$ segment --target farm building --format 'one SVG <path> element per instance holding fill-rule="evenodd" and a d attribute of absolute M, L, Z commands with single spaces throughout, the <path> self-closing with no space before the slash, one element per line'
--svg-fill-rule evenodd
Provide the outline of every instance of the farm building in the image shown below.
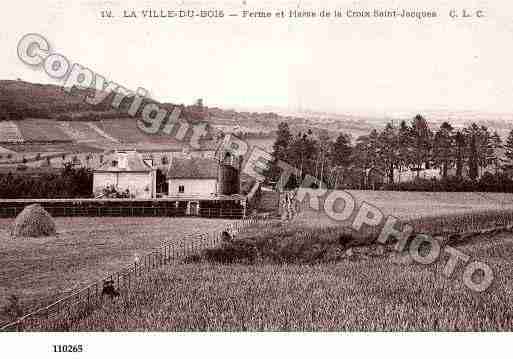
<path fill-rule="evenodd" d="M 234 156 L 220 145 L 213 158 L 202 158 L 190 156 L 173 158 L 168 168 L 167 174 L 168 186 L 168 199 L 177 200 L 177 205 L 185 205 L 187 215 L 215 212 L 221 208 L 245 208 L 245 199 L 240 196 L 240 177 L 241 159 Z"/>
<path fill-rule="evenodd" d="M 156 169 L 152 166 L 144 161 L 142 155 L 135 151 L 117 151 L 102 165 L 93 171 L 93 191 L 95 196 L 101 195 L 104 189 L 110 186 L 114 186 L 118 192 L 123 192 L 128 191 L 131 197 L 138 199 L 147 199 L 156 197 Z"/>
<path fill-rule="evenodd" d="M 188 153 L 184 153 L 185 157 L 173 157 L 168 169 L 167 174 L 169 193 L 169 197 L 185 197 L 196 196 L 204 198 L 219 196 L 228 196 L 240 194 L 240 174 L 242 159 L 226 149 L 232 138 L 229 134 L 218 147 L 212 157 L 205 158 L 192 156 Z"/>
<path fill-rule="evenodd" d="M 233 160 L 231 155 L 228 152 L 222 162 L 216 158 L 173 158 L 168 170 L 167 174 L 169 193 L 169 197 L 180 197 L 197 196 L 206 198 L 221 195 L 232 195 L 239 194 L 240 190 L 240 170 L 238 162 Z"/>
<path fill-rule="evenodd" d="M 207 198 L 215 196 L 218 192 L 218 184 L 219 170 L 218 162 L 212 159 L 192 158 L 173 158 L 168 170 L 167 174 L 169 193 L 169 197 L 179 197 L 198 196 Z"/>

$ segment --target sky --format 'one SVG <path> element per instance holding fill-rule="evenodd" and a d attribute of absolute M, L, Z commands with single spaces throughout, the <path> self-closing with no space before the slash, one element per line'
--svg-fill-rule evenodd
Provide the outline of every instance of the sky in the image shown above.
<path fill-rule="evenodd" d="M 40 0 L 36 2 L 17 0 L 0 13 L 0 44 L 3 50 L 0 59 L 0 78 L 45 83 L 53 82 L 43 70 L 28 67 L 16 57 L 17 42 L 25 33 L 39 33 L 49 40 L 53 51 L 64 55 L 71 61 L 87 66 L 108 79 L 132 89 L 144 87 L 158 101 L 189 104 L 202 97 L 207 106 L 231 107 L 256 109 L 273 107 L 291 111 L 304 110 L 390 116 L 399 112 L 419 112 L 423 110 L 474 111 L 513 113 L 513 5 L 505 1 L 414 1 L 300 1 L 179 1 L 58 1 Z M 330 10 L 399 8 L 437 11 L 438 18 L 421 20 L 409 19 L 344 18 L 334 19 L 258 19 L 226 16 L 218 19 L 122 19 L 123 10 L 165 9 L 170 10 L 180 8 L 215 8 L 227 13 L 240 13 L 243 9 L 276 11 L 280 9 Z M 486 16 L 480 19 L 450 19 L 450 9 L 474 11 L 481 9 Z M 100 11 L 110 9 L 116 17 L 109 19 L 101 18 Z"/>

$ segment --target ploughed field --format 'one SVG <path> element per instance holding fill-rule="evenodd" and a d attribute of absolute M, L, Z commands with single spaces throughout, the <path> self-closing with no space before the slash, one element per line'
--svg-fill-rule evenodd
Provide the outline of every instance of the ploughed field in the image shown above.
<path fill-rule="evenodd" d="M 439 330 L 462 331 L 513 330 L 513 269 L 510 263 L 513 256 L 513 234 L 502 233 L 491 236 L 478 236 L 456 247 L 474 260 L 484 261 L 493 269 L 495 277 L 493 284 L 484 292 L 473 292 L 465 286 L 462 280 L 463 265 L 458 266 L 450 279 L 442 274 L 448 258 L 444 256 L 432 265 L 424 265 L 405 260 L 395 253 L 386 253 L 380 256 L 355 255 L 337 263 L 310 265 L 281 265 L 271 264 L 249 265 L 228 265 L 205 263 L 171 265 L 155 272 L 148 281 L 143 281 L 127 295 L 113 301 L 106 301 L 103 306 L 84 318 L 68 321 L 53 321 L 40 327 L 35 326 L 27 330 L 44 330 L 46 325 L 54 330 L 91 331 L 114 331 L 281 330 Z"/>
<path fill-rule="evenodd" d="M 221 231 L 230 222 L 226 220 L 199 218 L 98 218 L 75 217 L 73 218 L 55 218 L 58 235 L 44 238 L 11 238 L 9 228 L 15 219 L 0 219 L 0 308 L 5 306 L 10 295 L 18 295 L 25 312 L 43 306 L 77 290 L 92 282 L 102 279 L 108 274 L 115 272 L 134 262 L 136 257 L 140 257 L 155 248 L 165 241 L 180 241 L 188 234 Z M 0 313 L 0 322 L 5 320 Z"/>

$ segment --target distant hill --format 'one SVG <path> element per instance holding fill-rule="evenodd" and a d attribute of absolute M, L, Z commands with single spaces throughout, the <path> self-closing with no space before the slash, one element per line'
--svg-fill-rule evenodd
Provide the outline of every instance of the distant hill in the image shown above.
<path fill-rule="evenodd" d="M 7 120 L 19 120 L 27 118 L 56 118 L 59 114 L 84 112 L 88 111 L 93 112 L 100 112 L 110 110 L 103 106 L 94 106 L 87 104 L 84 100 L 89 92 L 81 90 L 76 90 L 71 94 L 66 93 L 62 87 L 52 85 L 34 84 L 21 81 L 0 81 L 0 119 Z"/>
<path fill-rule="evenodd" d="M 100 150 L 128 146 L 150 150 L 180 149 L 183 144 L 173 140 L 170 136 L 159 134 L 154 136 L 142 133 L 136 126 L 134 119 L 127 116 L 127 110 L 132 102 L 132 98 L 127 98 L 119 109 L 111 108 L 114 93 L 97 106 L 89 105 L 84 99 L 91 94 L 92 90 L 75 90 L 70 94 L 64 91 L 63 87 L 49 84 L 35 84 L 22 81 L 0 80 L 0 145 L 4 151 L 24 152 L 30 149 L 44 150 L 48 146 L 43 143 L 52 143 L 53 148 L 65 149 L 69 141 L 74 149 L 79 145 Z M 275 133 L 280 122 L 287 122 L 294 133 L 312 130 L 316 135 L 322 132 L 333 138 L 342 132 L 350 134 L 354 139 L 367 134 L 373 129 L 381 129 L 389 120 L 398 123 L 401 119 L 411 120 L 411 114 L 399 113 L 393 118 L 383 118 L 309 111 L 292 112 L 275 109 L 260 112 L 193 105 L 186 106 L 146 99 L 145 102 L 155 103 L 171 112 L 178 105 L 181 110 L 181 118 L 191 123 L 206 122 L 211 134 L 206 140 L 213 140 L 215 130 L 225 133 L 235 133 L 255 145 L 270 150 L 274 141 Z M 492 114 L 467 111 L 454 112 L 442 111 L 424 111 L 422 112 L 434 130 L 446 119 L 456 127 L 462 127 L 472 122 L 498 130 L 503 137 L 513 128 L 513 114 Z"/>
<path fill-rule="evenodd" d="M 124 118 L 128 117 L 126 112 L 132 100 L 128 99 L 124 102 L 119 110 L 112 109 L 111 105 L 114 94 L 95 107 L 85 102 L 85 98 L 90 95 L 92 90 L 82 90 L 74 89 L 71 94 L 64 91 L 63 87 L 49 84 L 35 84 L 22 81 L 2 80 L 0 84 L 0 120 L 21 120 L 29 118 L 38 118 L 69 121 L 94 121 Z M 233 132 L 253 138 L 273 137 L 278 124 L 283 121 L 290 123 L 293 130 L 297 132 L 311 129 L 315 131 L 326 131 L 334 133 L 342 131 L 361 133 L 370 131 L 373 127 L 369 123 L 358 118 L 344 120 L 323 118 L 312 116 L 303 116 L 281 115 L 271 112 L 256 112 L 238 111 L 213 107 L 198 108 L 194 106 L 179 105 L 182 111 L 182 117 L 188 121 L 193 122 L 206 120 L 211 126 L 225 132 Z M 171 111 L 177 104 L 163 103 L 148 99 L 148 102 L 154 102 Z"/>

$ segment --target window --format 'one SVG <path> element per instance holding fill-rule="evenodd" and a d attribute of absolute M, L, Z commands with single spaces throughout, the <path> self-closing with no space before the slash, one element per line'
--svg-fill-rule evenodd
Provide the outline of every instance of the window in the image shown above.
<path fill-rule="evenodd" d="M 223 161 L 225 165 L 233 165 L 232 161 L 232 157 L 230 153 L 231 152 L 227 152 L 224 157 L 224 161 Z"/>
<path fill-rule="evenodd" d="M 116 160 L 112 160 L 112 164 L 111 162 L 112 167 L 117 167 L 118 165 L 118 161 Z"/>
<path fill-rule="evenodd" d="M 184 193 L 184 189 L 185 191 L 184 186 L 185 185 L 179 185 L 178 188 L 178 192 L 180 193 Z"/>

